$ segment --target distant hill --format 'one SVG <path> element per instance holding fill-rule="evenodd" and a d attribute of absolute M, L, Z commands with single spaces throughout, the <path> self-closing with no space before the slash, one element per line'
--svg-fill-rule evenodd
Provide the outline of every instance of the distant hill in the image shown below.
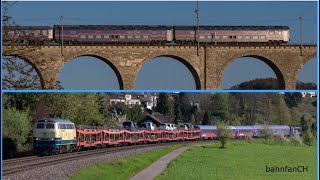
<path fill-rule="evenodd" d="M 270 89 L 279 89 L 279 87 L 278 80 L 275 78 L 259 78 L 257 79 L 243 82 L 230 88 L 232 90 L 244 90 L 253 89 L 258 90 L 265 89 L 269 90 Z M 317 87 L 315 83 L 306 83 L 298 81 L 297 82 L 297 89 L 310 90 L 315 90 Z"/>

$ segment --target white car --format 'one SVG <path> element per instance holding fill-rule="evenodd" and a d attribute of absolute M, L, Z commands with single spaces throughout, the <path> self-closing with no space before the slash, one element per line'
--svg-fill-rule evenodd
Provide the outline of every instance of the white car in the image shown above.
<path fill-rule="evenodd" d="M 151 122 L 144 122 L 146 129 L 149 130 L 154 131 L 155 129 L 155 125 Z"/>
<path fill-rule="evenodd" d="M 159 126 L 160 131 L 161 130 L 171 130 L 171 128 L 168 123 L 166 123 Z"/>
<path fill-rule="evenodd" d="M 188 126 L 186 125 L 180 125 L 179 129 L 182 130 L 188 130 Z"/>

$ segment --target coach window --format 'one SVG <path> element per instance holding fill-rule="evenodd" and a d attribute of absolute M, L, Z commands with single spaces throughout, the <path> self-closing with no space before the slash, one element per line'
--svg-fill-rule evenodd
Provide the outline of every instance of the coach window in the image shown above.
<path fill-rule="evenodd" d="M 39 35 L 41 30 L 35 30 L 34 33 L 35 35 Z"/>
<path fill-rule="evenodd" d="M 89 40 L 90 39 L 93 39 L 93 35 L 88 35 Z"/>
<path fill-rule="evenodd" d="M 96 35 L 97 40 L 98 39 L 101 39 L 101 35 Z"/>
<path fill-rule="evenodd" d="M 125 35 L 120 35 L 120 39 L 125 39 Z"/>
<path fill-rule="evenodd" d="M 202 39 L 205 39 L 205 36 L 201 36 L 198 38 Z"/>
<path fill-rule="evenodd" d="M 208 35 L 207 37 L 208 39 L 212 39 L 212 35 Z"/>
<path fill-rule="evenodd" d="M 245 39 L 250 39 L 250 36 L 245 36 Z"/>
<path fill-rule="evenodd" d="M 257 40 L 258 38 L 258 36 L 252 36 L 252 39 Z"/>
<path fill-rule="evenodd" d="M 109 39 L 109 35 L 104 35 L 105 40 L 106 39 Z"/>
<path fill-rule="evenodd" d="M 77 34 L 76 31 L 73 30 L 69 32 L 72 34 Z"/>
<path fill-rule="evenodd" d="M 266 36 L 260 36 L 260 39 L 266 39 Z"/>
<path fill-rule="evenodd" d="M 214 39 L 220 39 L 222 38 L 218 35 L 214 37 L 216 38 Z"/>
<path fill-rule="evenodd" d="M 223 39 L 228 39 L 228 36 L 222 36 Z"/>
<path fill-rule="evenodd" d="M 81 35 L 80 38 L 82 39 L 86 39 L 86 35 Z"/>
<path fill-rule="evenodd" d="M 141 38 L 140 35 L 135 35 L 136 40 L 137 39 Z"/>
<path fill-rule="evenodd" d="M 132 39 L 134 37 L 132 35 L 128 35 L 127 37 L 128 39 Z"/>
<path fill-rule="evenodd" d="M 45 35 L 47 35 L 47 30 L 42 30 L 42 34 Z"/>
<path fill-rule="evenodd" d="M 148 39 L 148 35 L 143 35 L 143 39 Z"/>
<path fill-rule="evenodd" d="M 237 36 L 237 39 L 243 39 L 243 36 Z"/>

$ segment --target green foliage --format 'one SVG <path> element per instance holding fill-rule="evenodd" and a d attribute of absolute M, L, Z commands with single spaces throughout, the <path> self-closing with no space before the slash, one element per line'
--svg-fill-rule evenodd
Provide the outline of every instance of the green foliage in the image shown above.
<path fill-rule="evenodd" d="M 260 130 L 260 134 L 265 140 L 265 142 L 268 140 L 272 139 L 273 132 L 272 131 L 268 126 L 262 126 L 264 127 Z"/>
<path fill-rule="evenodd" d="M 203 125 L 208 125 L 209 123 L 209 115 L 208 111 L 205 111 L 205 113 L 203 117 L 202 124 Z"/>
<path fill-rule="evenodd" d="M 275 136 L 275 140 L 277 143 L 282 145 L 284 143 L 290 141 L 282 134 L 278 134 L 280 135 Z"/>
<path fill-rule="evenodd" d="M 176 116 L 177 120 L 181 120 L 182 116 L 180 106 L 180 99 L 178 95 L 175 99 L 174 104 L 174 115 Z"/>
<path fill-rule="evenodd" d="M 290 142 L 296 146 L 298 145 L 302 145 L 303 144 L 302 140 L 298 131 L 296 131 L 291 135 L 290 140 Z"/>
<path fill-rule="evenodd" d="M 4 142 L 3 147 L 4 153 L 4 157 L 11 158 L 16 155 L 15 154 L 15 153 L 20 152 L 27 149 L 26 146 L 29 135 L 30 132 L 32 128 L 31 125 L 31 118 L 29 114 L 29 111 L 19 111 L 13 108 L 5 109 L 3 107 L 2 112 L 3 113 L 2 120 L 2 133 Z"/>
<path fill-rule="evenodd" d="M 301 93 L 285 93 L 285 101 L 288 106 L 288 107 L 292 108 L 290 107 L 295 107 L 302 101 L 302 97 Z"/>
<path fill-rule="evenodd" d="M 217 137 L 218 139 L 221 144 L 221 148 L 226 148 L 228 142 L 232 137 L 232 131 L 225 123 L 221 122 L 220 121 L 217 125 L 217 133 L 218 131 Z"/>
<path fill-rule="evenodd" d="M 168 94 L 166 93 L 160 93 L 159 96 L 157 103 L 156 109 L 157 111 L 158 112 L 164 115 L 167 115 L 168 114 L 170 110 L 169 109 L 169 105 Z"/>
<path fill-rule="evenodd" d="M 315 138 L 312 133 L 310 129 L 308 129 L 308 130 L 304 132 L 303 137 L 303 141 L 306 145 L 311 146 L 315 145 Z"/>
<path fill-rule="evenodd" d="M 308 113 L 305 114 L 301 117 L 300 124 L 302 128 L 303 132 L 305 132 L 309 130 L 315 135 L 316 130 L 315 126 L 316 122 L 314 118 Z"/>

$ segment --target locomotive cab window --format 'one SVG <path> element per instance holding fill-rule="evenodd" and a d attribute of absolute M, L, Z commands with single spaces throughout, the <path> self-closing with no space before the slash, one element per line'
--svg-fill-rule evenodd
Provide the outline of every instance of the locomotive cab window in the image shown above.
<path fill-rule="evenodd" d="M 38 123 L 36 127 L 36 129 L 44 129 L 45 125 L 44 123 Z"/>
<path fill-rule="evenodd" d="M 52 123 L 47 123 L 46 125 L 46 129 L 54 129 L 54 124 Z"/>

